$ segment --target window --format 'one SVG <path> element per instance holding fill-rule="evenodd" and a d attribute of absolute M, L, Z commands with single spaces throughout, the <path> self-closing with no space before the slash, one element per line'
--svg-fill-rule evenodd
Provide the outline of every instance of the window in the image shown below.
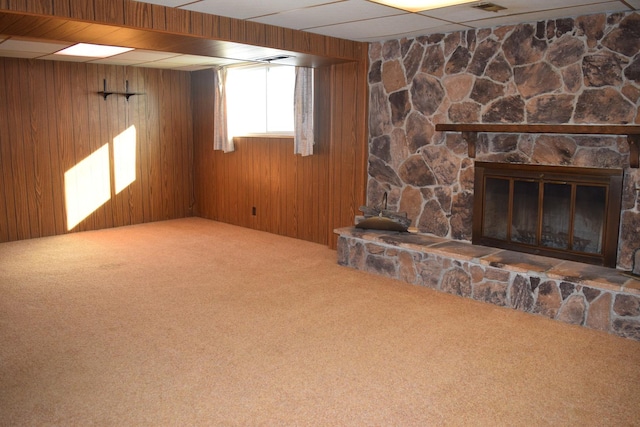
<path fill-rule="evenodd" d="M 293 135 L 294 129 L 294 102 L 295 66 L 265 65 L 256 66 L 229 68 L 227 72 L 226 87 L 228 128 L 230 136 L 239 136 L 256 134 Z"/>

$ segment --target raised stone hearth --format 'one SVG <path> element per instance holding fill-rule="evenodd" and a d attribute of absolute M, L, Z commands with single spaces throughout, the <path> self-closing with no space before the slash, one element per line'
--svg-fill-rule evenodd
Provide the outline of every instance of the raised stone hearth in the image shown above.
<path fill-rule="evenodd" d="M 425 234 L 387 232 L 346 227 L 334 231 L 340 236 L 338 242 L 338 262 L 342 265 L 448 293 L 551 318 L 560 321 L 595 329 L 640 341 L 640 280 L 629 277 L 619 270 L 487 247 Z"/>

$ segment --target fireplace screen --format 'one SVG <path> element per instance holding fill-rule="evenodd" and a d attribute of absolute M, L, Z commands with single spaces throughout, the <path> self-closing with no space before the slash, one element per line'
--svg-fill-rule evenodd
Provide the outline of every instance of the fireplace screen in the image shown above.
<path fill-rule="evenodd" d="M 474 213 L 473 239 L 474 243 L 602 265 L 615 267 L 621 197 L 622 170 L 503 164 L 477 162 Z"/>

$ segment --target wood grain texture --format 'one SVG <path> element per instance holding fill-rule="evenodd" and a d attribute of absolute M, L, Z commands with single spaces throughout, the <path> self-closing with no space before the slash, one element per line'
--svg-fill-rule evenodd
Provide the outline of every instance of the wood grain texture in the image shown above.
<path fill-rule="evenodd" d="M 329 219 L 332 229 L 353 225 L 360 205 L 366 204 L 366 168 L 367 156 L 366 139 L 366 91 L 363 87 L 366 83 L 366 73 L 363 64 L 355 63 L 332 65 L 331 82 L 331 124 L 330 192 L 332 196 L 329 200 L 330 206 Z M 334 249 L 337 245 L 337 236 L 332 235 L 328 245 Z"/>
<path fill-rule="evenodd" d="M 191 75 L 185 72 L 100 65 L 2 58 L 0 62 L 0 118 L 5 125 L 0 127 L 0 242 L 61 234 L 71 231 L 89 230 L 189 216 L 192 193 L 192 130 L 190 97 Z M 65 173 L 105 145 L 109 147 L 111 190 L 110 199 L 73 228 L 68 231 L 65 197 Z M 114 165 L 118 160 L 114 157 L 113 139 L 130 126 L 136 126 L 136 180 L 117 194 L 114 185 Z M 123 96 L 110 95 L 106 101 L 98 94 L 104 78 L 113 89 L 124 89 L 126 79 L 130 81 L 130 88 L 147 94 L 131 97 L 128 102 Z"/>
<path fill-rule="evenodd" d="M 0 30 L 2 34 L 124 45 L 145 49 L 245 59 L 295 53 L 288 65 L 315 66 L 317 73 L 316 89 L 317 97 L 316 155 L 306 158 L 294 156 L 290 140 L 238 140 L 238 152 L 226 155 L 211 150 L 212 107 L 197 89 L 191 94 L 192 77 L 202 84 L 205 72 L 189 73 L 91 65 L 28 62 L 26 79 L 21 77 L 19 60 L 2 60 L 0 116 L 10 126 L 0 131 L 0 172 L 4 178 L 0 220 L 0 241 L 67 233 L 63 174 L 102 144 L 95 139 L 109 141 L 131 123 L 138 128 L 137 180 L 123 192 L 116 194 L 76 228 L 89 229 L 174 218 L 199 212 L 206 217 L 335 246 L 337 241 L 332 229 L 352 224 L 358 207 L 365 203 L 366 167 L 367 44 L 288 29 L 126 0 L 116 0 L 108 4 L 97 0 L 0 0 Z M 125 79 L 135 83 L 132 89 L 146 92 L 147 96 L 103 100 L 97 94 L 102 76 L 109 76 L 109 86 L 123 87 Z M 36 108 L 35 117 L 30 117 L 33 99 L 39 91 L 46 94 L 46 108 Z M 25 100 L 19 98 L 16 86 L 27 90 Z M 35 81 L 46 82 L 45 87 L 36 89 Z M 30 172 L 13 171 L 27 167 Z M 41 146 L 43 138 L 49 150 Z"/>
<path fill-rule="evenodd" d="M 315 87 L 316 98 L 315 119 L 316 143 L 313 156 L 302 157 L 293 154 L 293 140 L 288 138 L 235 138 L 236 151 L 228 154 L 213 150 L 213 74 L 206 70 L 193 73 L 194 137 L 194 158 L 195 214 L 206 218 L 324 244 L 335 247 L 337 239 L 332 231 L 336 228 L 353 224 L 357 207 L 365 203 L 366 163 L 366 140 L 365 132 L 366 96 L 360 95 L 364 81 L 358 63 L 316 68 Z"/>
<path fill-rule="evenodd" d="M 327 140 L 317 140 L 314 155 L 305 157 L 293 154 L 293 138 L 235 138 L 235 152 L 227 153 L 213 150 L 213 77 L 211 71 L 200 71 L 193 74 L 194 130 L 194 175 L 196 214 L 203 217 L 246 227 L 324 244 L 328 243 L 327 204 L 329 145 Z"/>
<path fill-rule="evenodd" d="M 243 55 L 247 45 L 257 48 L 256 58 L 283 53 L 298 53 L 293 60 L 299 65 L 316 66 L 343 61 L 366 61 L 366 43 L 358 42 L 253 22 L 127 0 L 104 1 L 100 0 L 38 0 L 30 1 L 20 0 L 8 1 L 0 1 L 1 22 L 0 27 L 2 34 L 30 37 L 43 37 L 73 42 L 96 42 L 128 45 L 132 47 L 206 55 L 211 51 L 223 51 L 229 58 L 252 59 Z M 229 51 L 224 42 L 233 42 L 237 45 Z M 107 40 L 112 32 L 114 37 L 120 34 L 114 41 Z M 223 44 L 216 50 L 211 47 L 218 42 Z M 9 21 L 16 25 L 5 25 Z"/>

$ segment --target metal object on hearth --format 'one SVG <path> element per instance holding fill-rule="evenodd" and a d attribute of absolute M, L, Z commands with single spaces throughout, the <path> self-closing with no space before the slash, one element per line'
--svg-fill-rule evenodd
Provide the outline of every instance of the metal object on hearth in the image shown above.
<path fill-rule="evenodd" d="M 387 193 L 385 192 L 383 196 L 383 202 L 380 208 L 373 208 L 361 205 L 360 210 L 364 213 L 365 219 L 356 224 L 356 228 L 367 229 L 391 231 L 403 232 L 407 231 L 411 221 L 407 216 L 406 213 L 400 212 L 392 212 L 387 209 Z"/>

